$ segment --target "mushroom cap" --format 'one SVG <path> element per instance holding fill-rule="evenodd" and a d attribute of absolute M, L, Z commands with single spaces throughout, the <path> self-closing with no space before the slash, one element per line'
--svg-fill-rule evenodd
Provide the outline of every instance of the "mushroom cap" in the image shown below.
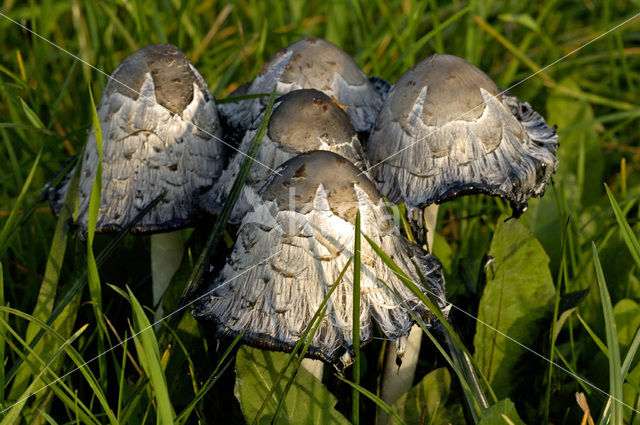
<path fill-rule="evenodd" d="M 167 195 L 134 225 L 132 233 L 152 233 L 172 230 L 191 225 L 201 217 L 196 206 L 196 196 L 208 189 L 223 170 L 223 148 L 218 139 L 221 135 L 215 103 L 205 81 L 185 56 L 174 46 L 161 44 L 148 46 L 127 57 L 114 72 L 106 87 L 98 108 L 103 137 L 102 180 L 102 193 L 96 228 L 96 232 L 116 232 L 125 228 L 144 208 L 165 191 Z M 77 225 L 83 235 L 87 229 L 88 207 L 99 158 L 95 134 L 92 128 L 88 138 L 81 166 Z M 54 212 L 60 210 L 67 191 L 73 169 L 50 196 Z"/>
<path fill-rule="evenodd" d="M 264 200 L 275 201 L 281 206 L 287 205 L 291 210 L 303 213 L 313 207 L 313 202 L 316 197 L 318 187 L 322 185 L 328 197 L 328 204 L 333 214 L 354 225 L 359 203 L 357 194 L 354 188 L 359 187 L 374 204 L 378 204 L 381 199 L 379 192 L 373 182 L 363 174 L 361 170 L 343 157 L 332 152 L 326 151 L 313 151 L 301 154 L 286 162 L 277 170 L 280 174 L 273 174 L 260 192 Z"/>
<path fill-rule="evenodd" d="M 320 91 L 313 89 L 294 90 L 279 98 L 276 103 L 254 163 L 245 183 L 257 190 L 262 186 L 272 172 L 284 162 L 298 154 L 314 150 L 325 150 L 338 153 L 354 163 L 362 170 L 368 166 L 357 134 L 348 115 L 330 98 Z M 238 153 L 234 156 L 218 181 L 200 200 L 201 207 L 210 214 L 217 214 L 221 208 L 229 193 L 246 155 Z M 246 134 L 239 148 L 240 152 L 247 152 L 257 130 L 250 130 Z M 237 205 L 231 220 L 238 223 L 250 205 L 243 207 Z"/>
<path fill-rule="evenodd" d="M 258 194 L 248 186 L 242 193 L 255 208 L 243 218 L 236 243 L 225 265 L 214 278 L 206 295 L 196 304 L 194 315 L 200 319 L 214 321 L 221 335 L 236 335 L 243 333 L 242 340 L 247 344 L 274 350 L 291 351 L 353 253 L 355 210 L 360 210 L 362 231 L 375 241 L 424 292 L 433 294 L 445 310 L 443 271 L 437 259 L 409 242 L 397 232 L 375 187 L 357 168 L 338 155 L 322 150 L 300 155 L 286 162 Z M 360 338 L 364 343 L 373 337 L 373 320 L 377 323 L 385 337 L 395 342 L 402 354 L 413 320 L 409 309 L 427 325 L 433 323 L 435 317 L 380 259 L 364 241 L 362 247 Z M 352 264 L 327 303 L 327 310 L 311 342 L 307 355 L 331 363 L 341 360 L 344 365 L 349 365 L 352 352 Z M 427 288 L 421 284 L 414 262 L 426 278 Z"/>
<path fill-rule="evenodd" d="M 135 52 L 124 60 L 113 74 L 103 96 L 110 97 L 117 92 L 134 100 L 138 100 L 141 91 L 149 73 L 153 80 L 156 101 L 175 114 L 181 114 L 194 98 L 194 85 L 210 97 L 206 83 L 200 74 L 196 72 L 187 57 L 175 46 L 164 44 L 158 44 L 145 47 Z"/>
<path fill-rule="evenodd" d="M 484 193 L 505 198 L 511 202 L 514 215 L 518 216 L 526 209 L 527 201 L 531 196 L 542 196 L 549 178 L 557 167 L 557 134 L 529 105 L 521 102 L 507 93 L 502 93 L 488 76 L 464 59 L 448 55 L 434 55 L 424 60 L 401 76 L 390 92 L 381 110 L 367 146 L 371 170 L 383 194 L 393 202 L 405 202 L 409 208 L 421 208 L 432 203 L 440 203 L 467 193 Z"/>
<path fill-rule="evenodd" d="M 357 132 L 369 132 L 373 126 L 377 113 L 383 103 L 383 96 L 367 78 L 352 58 L 338 47 L 327 41 L 315 38 L 306 38 L 291 45 L 275 54 L 248 88 L 247 94 L 270 93 L 275 85 L 278 93 L 283 94 L 295 90 L 310 88 L 320 90 L 348 108 L 347 113 L 351 118 Z M 232 126 L 237 128 L 250 129 L 255 120 L 265 108 L 266 98 L 249 100 L 245 102 L 231 103 L 221 106 L 221 112 Z"/>
<path fill-rule="evenodd" d="M 418 113 L 423 124 L 430 126 L 441 127 L 452 121 L 462 120 L 469 122 L 475 122 L 482 116 L 485 106 L 480 88 L 484 89 L 490 96 L 496 96 L 501 100 L 500 91 L 493 81 L 483 72 L 462 58 L 450 55 L 442 55 L 438 54 L 424 60 L 404 73 L 395 85 L 394 96 L 388 101 L 393 120 L 401 123 L 403 127 L 411 131 L 414 125 L 413 117 L 407 112 Z M 423 107 L 421 111 L 414 110 L 418 104 Z M 422 93 L 424 89 L 426 96 Z"/>
<path fill-rule="evenodd" d="M 323 144 L 335 144 L 350 143 L 357 135 L 350 118 L 343 109 L 322 92 L 314 89 L 304 89 L 291 92 L 279 98 L 279 105 L 274 111 L 270 119 L 267 131 L 271 140 L 292 151 L 297 153 L 321 148 Z"/>

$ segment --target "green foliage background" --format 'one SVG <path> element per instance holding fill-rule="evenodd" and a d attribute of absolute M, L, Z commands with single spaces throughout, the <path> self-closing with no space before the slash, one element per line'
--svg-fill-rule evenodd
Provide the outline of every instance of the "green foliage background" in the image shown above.
<path fill-rule="evenodd" d="M 149 43 L 170 42 L 186 52 L 219 99 L 254 76 L 274 52 L 307 35 L 326 38 L 350 53 L 366 73 L 394 81 L 407 69 L 432 53 L 456 54 L 474 63 L 505 88 L 523 81 L 511 90 L 558 127 L 560 166 L 543 198 L 533 200 L 519 222 L 502 223 L 509 207 L 500 200 L 477 195 L 441 205 L 435 249 L 446 270 L 448 298 L 460 309 L 479 317 L 564 368 L 555 367 L 454 308 L 451 320 L 499 398 L 479 423 L 505 423 L 503 413 L 514 423 L 577 423 L 584 415 L 574 394 L 583 391 L 594 420 L 611 418 L 613 423 L 640 423 L 637 412 L 610 399 L 570 371 L 640 411 L 640 366 L 635 358 L 640 318 L 640 251 L 637 241 L 640 186 L 640 17 L 596 41 L 597 37 L 640 11 L 639 1 L 492 1 L 450 2 L 399 0 L 357 2 L 348 0 L 268 2 L 255 0 L 219 1 L 3 1 L 0 7 L 0 97 L 0 361 L 0 423 L 241 423 L 253 402 L 236 379 L 246 379 L 254 370 L 245 364 L 258 355 L 275 368 L 283 359 L 243 350 L 236 365 L 231 341 L 219 344 L 186 313 L 130 340 L 125 339 L 152 322 L 148 238 L 123 237 L 115 246 L 114 237 L 97 235 L 93 243 L 94 261 L 85 244 L 67 231 L 63 219 L 56 221 L 41 197 L 40 191 L 69 157 L 81 151 L 92 120 L 91 91 L 97 101 L 107 77 L 78 59 L 110 74 L 126 56 Z M 428 338 L 424 339 L 415 387 L 392 408 L 408 424 L 422 417 L 426 423 L 457 423 L 470 417 L 458 378 Z M 351 387 L 328 370 L 324 384 L 304 385 L 310 377 L 301 372 L 291 388 L 293 400 L 305 400 L 298 391 L 326 404 L 338 423 L 351 418 Z M 205 244 L 207 231 L 184 231 L 188 251 L 164 310 L 172 312 Z M 360 386 L 376 395 L 383 342 L 376 341 L 362 348 Z M 360 422 L 374 423 L 376 404 L 364 395 L 360 397 Z M 310 423 L 284 405 L 282 422 Z M 602 183 L 607 183 L 620 208 L 616 213 Z M 7 16 L 43 36 L 43 40 L 8 20 Z M 107 354 L 74 372 L 78 367 L 110 348 Z M 47 383 L 52 385 L 28 398 L 24 398 Z M 278 376 L 279 370 L 268 370 L 263 376 Z M 595 275 L 598 258 L 603 275 Z M 544 68 L 568 53 L 568 58 Z"/>

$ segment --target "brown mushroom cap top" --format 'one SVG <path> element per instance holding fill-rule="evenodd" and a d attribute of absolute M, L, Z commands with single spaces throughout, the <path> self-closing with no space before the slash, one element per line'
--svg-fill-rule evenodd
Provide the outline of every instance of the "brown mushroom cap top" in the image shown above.
<path fill-rule="evenodd" d="M 144 47 L 127 57 L 116 70 L 113 74 L 104 96 L 108 98 L 116 91 L 135 100 L 137 100 L 147 73 L 151 74 L 154 83 L 156 99 L 160 104 L 176 114 L 181 114 L 186 107 L 190 104 L 193 98 L 193 83 L 197 84 L 203 93 L 209 92 L 205 88 L 203 82 L 193 71 L 189 60 L 177 47 L 167 44 L 157 44 Z"/>
<path fill-rule="evenodd" d="M 276 53 L 270 61 L 262 68 L 261 75 L 265 73 L 286 54 L 291 53 L 291 56 L 280 79 L 284 83 L 297 82 L 307 88 L 315 88 L 321 90 L 327 89 L 331 86 L 335 74 L 341 75 L 344 80 L 351 85 L 362 85 L 368 82 L 364 74 L 352 58 L 337 46 L 325 40 L 314 38 L 305 38 Z"/>
<path fill-rule="evenodd" d="M 457 56 L 436 54 L 422 61 L 403 74 L 394 86 L 395 92 L 390 105 L 394 120 L 400 122 L 407 121 L 412 110 L 416 104 L 423 88 L 427 87 L 421 118 L 425 124 L 439 127 L 454 120 L 475 121 L 481 116 L 485 108 L 484 101 L 480 91 L 481 87 L 494 97 L 501 93 L 495 83 L 482 71 L 467 61 Z"/>
<path fill-rule="evenodd" d="M 312 151 L 297 156 L 284 163 L 278 171 L 280 175 L 274 174 L 272 178 L 262 190 L 262 196 L 265 201 L 276 201 L 281 208 L 294 208 L 296 212 L 306 213 L 312 209 L 318 187 L 321 183 L 328 194 L 328 204 L 333 213 L 354 224 L 356 213 L 358 209 L 358 198 L 354 188 L 355 183 L 367 194 L 373 203 L 378 203 L 381 197 L 375 185 L 356 167 L 349 161 L 337 154 L 327 151 Z M 296 206 L 289 206 L 290 193 L 294 196 Z"/>
<path fill-rule="evenodd" d="M 312 89 L 305 89 L 291 92 L 280 98 L 280 104 L 271 116 L 268 128 L 269 137 L 281 145 L 297 152 L 319 149 L 321 139 L 330 142 L 334 141 L 349 142 L 356 134 L 349 116 L 330 98 L 320 91 Z"/>

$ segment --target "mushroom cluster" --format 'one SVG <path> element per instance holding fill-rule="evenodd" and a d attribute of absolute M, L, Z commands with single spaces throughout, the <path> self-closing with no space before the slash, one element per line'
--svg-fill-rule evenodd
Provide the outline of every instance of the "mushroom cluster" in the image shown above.
<path fill-rule="evenodd" d="M 445 315 L 448 310 L 440 261 L 401 233 L 385 200 L 406 204 L 412 226 L 423 229 L 421 209 L 465 194 L 481 192 L 505 198 L 511 203 L 514 216 L 521 215 L 530 196 L 542 196 L 548 180 L 557 167 L 557 134 L 530 105 L 499 89 L 487 75 L 463 59 L 448 55 L 433 55 L 406 72 L 394 85 L 375 77 L 368 78 L 349 55 L 327 41 L 307 37 L 278 52 L 255 79 L 234 92 L 233 96 L 266 94 L 275 89 L 278 94 L 271 117 L 265 117 L 266 97 L 253 96 L 216 106 L 203 78 L 176 47 L 165 45 L 149 46 L 131 55 L 116 69 L 97 109 L 104 134 L 102 197 L 98 219 L 98 231 L 118 231 L 130 224 L 141 210 L 166 191 L 166 196 L 133 226 L 134 233 L 164 232 L 196 224 L 203 216 L 219 214 L 261 123 L 268 118 L 264 136 L 230 220 L 237 230 L 236 241 L 223 267 L 205 275 L 193 313 L 198 319 L 215 324 L 218 335 L 241 335 L 245 343 L 268 349 L 290 350 L 296 343 L 334 284 L 338 284 L 309 346 L 308 356 L 335 364 L 350 365 L 352 358 L 353 267 L 341 275 L 354 253 L 356 213 L 360 212 L 362 233 L 380 247 L 425 295 L 432 297 Z M 436 317 L 371 248 L 367 243 L 361 245 L 360 340 L 365 343 L 374 337 L 376 326 L 384 338 L 393 341 L 397 356 L 402 358 L 410 331 L 416 320 L 429 327 Z M 77 227 L 86 232 L 87 208 L 99 158 L 94 132 L 90 134 L 81 164 Z M 49 194 L 53 210 L 59 211 L 71 180 L 71 173 Z M 224 159 L 221 126 L 225 137 L 238 141 L 237 153 Z"/>

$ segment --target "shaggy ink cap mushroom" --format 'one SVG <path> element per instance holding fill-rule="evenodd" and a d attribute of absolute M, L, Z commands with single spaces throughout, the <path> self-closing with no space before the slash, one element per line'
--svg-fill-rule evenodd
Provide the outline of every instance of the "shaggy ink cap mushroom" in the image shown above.
<path fill-rule="evenodd" d="M 276 53 L 246 90 L 245 94 L 270 93 L 275 85 L 277 93 L 283 94 L 297 89 L 318 89 L 333 98 L 346 107 L 347 113 L 351 118 L 357 132 L 369 132 L 373 126 L 378 111 L 382 105 L 384 90 L 388 87 L 383 80 L 377 79 L 373 82 L 368 79 L 351 57 L 335 45 L 325 40 L 314 38 L 306 38 L 295 43 Z M 262 112 L 266 105 L 266 97 L 251 100 L 225 104 L 220 106 L 220 111 L 231 127 L 245 130 L 250 129 L 255 120 Z"/>
<path fill-rule="evenodd" d="M 367 166 L 365 156 L 359 139 L 349 117 L 341 107 L 325 94 L 315 89 L 303 89 L 293 91 L 277 99 L 257 155 L 246 180 L 245 184 L 257 190 L 263 185 L 273 170 L 277 168 L 286 161 L 298 154 L 314 150 L 325 150 L 337 153 L 352 162 L 363 171 Z M 246 155 L 237 153 L 209 192 L 202 196 L 200 202 L 201 207 L 210 214 L 216 215 L 221 209 L 230 191 Z M 257 130 L 247 131 L 239 148 L 239 152 L 247 152 Z M 231 221 L 238 222 L 244 215 L 249 205 L 236 204 Z M 262 121 L 262 115 L 257 122 Z"/>
<path fill-rule="evenodd" d="M 98 108 L 103 137 L 102 193 L 96 228 L 96 232 L 119 232 L 140 212 L 166 190 L 166 196 L 133 226 L 132 233 L 148 233 L 163 232 L 189 226 L 199 218 L 196 196 L 210 187 L 221 172 L 223 164 L 222 144 L 214 138 L 222 136 L 214 100 L 203 78 L 182 52 L 172 45 L 159 44 L 145 47 L 126 58 L 114 72 L 107 85 Z M 89 201 L 99 158 L 93 128 L 89 135 L 82 163 L 79 186 L 79 199 L 77 225 L 83 235 L 86 231 Z M 72 171 L 50 195 L 53 212 L 59 212 L 70 182 Z"/>
<path fill-rule="evenodd" d="M 195 306 L 194 315 L 200 319 L 215 322 L 219 336 L 243 334 L 242 341 L 250 345 L 273 350 L 291 351 L 328 292 L 353 254 L 356 212 L 360 210 L 362 231 L 384 250 L 422 291 L 435 297 L 446 312 L 447 304 L 444 299 L 444 281 L 439 261 L 399 234 L 375 186 L 358 168 L 337 154 L 325 151 L 313 151 L 296 156 L 283 164 L 258 193 L 248 186 L 243 192 L 255 209 L 243 218 L 235 245 L 224 266 L 213 278 L 208 291 Z M 381 260 L 367 243 L 363 242 L 361 248 L 361 296 L 360 337 L 363 344 L 374 336 L 374 320 L 384 336 L 394 342 L 401 357 L 413 320 L 408 308 L 428 326 L 435 321 L 435 317 Z M 328 302 L 326 312 L 311 342 L 307 356 L 346 366 L 352 362 L 352 289 L 353 265 L 350 265 Z M 426 278 L 427 288 L 422 286 L 416 266 Z"/>
<path fill-rule="evenodd" d="M 391 90 L 381 110 L 367 146 L 372 173 L 382 192 L 391 202 L 405 202 L 409 208 L 422 208 L 433 203 L 440 203 L 465 194 L 484 193 L 504 198 L 510 201 L 514 216 L 519 216 L 526 208 L 530 196 L 542 196 L 548 180 L 557 167 L 556 151 L 558 143 L 555 128 L 549 127 L 541 116 L 531 109 L 530 105 L 506 93 L 502 93 L 487 75 L 464 59 L 449 55 L 432 55 L 403 74 Z"/>

